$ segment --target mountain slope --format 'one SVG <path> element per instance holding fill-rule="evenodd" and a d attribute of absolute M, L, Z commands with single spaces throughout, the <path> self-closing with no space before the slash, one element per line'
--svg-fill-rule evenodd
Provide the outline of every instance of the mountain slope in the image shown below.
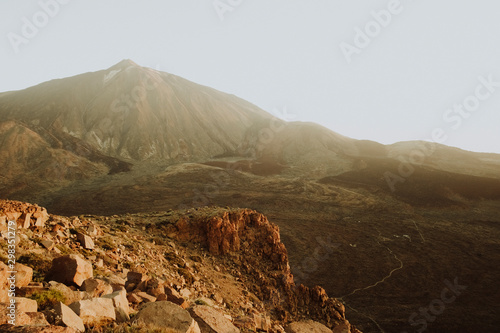
<path fill-rule="evenodd" d="M 270 119 L 270 115 L 250 104 L 235 97 L 198 85 L 176 76 L 141 67 L 130 61 L 123 61 L 107 70 L 84 74 L 65 79 L 55 80 L 21 91 L 0 96 L 0 119 L 5 120 L 15 119 L 26 124 L 35 124 L 52 133 L 66 133 L 89 144 L 98 151 L 109 156 L 129 161 L 157 160 L 170 161 L 183 161 L 209 157 L 237 149 L 247 129 L 256 122 Z"/>

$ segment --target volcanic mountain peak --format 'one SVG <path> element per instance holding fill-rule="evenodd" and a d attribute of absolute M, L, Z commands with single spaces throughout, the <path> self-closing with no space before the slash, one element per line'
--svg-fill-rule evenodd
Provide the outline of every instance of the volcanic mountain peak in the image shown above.
<path fill-rule="evenodd" d="M 254 105 L 235 97 L 169 74 L 139 66 L 130 60 L 124 60 L 106 70 L 78 75 L 74 77 L 52 81 L 14 93 L 0 96 L 0 120 L 16 120 L 29 125 L 35 119 L 39 119 L 38 128 L 58 137 L 63 133 L 85 142 L 100 152 L 113 157 L 134 161 L 142 161 L 146 159 L 160 160 L 197 160 L 234 151 L 241 144 L 247 130 L 257 122 L 261 123 L 272 116 Z"/>
<path fill-rule="evenodd" d="M 123 59 L 118 63 L 111 67 L 112 68 L 126 68 L 131 66 L 140 67 L 142 67 L 130 59 Z"/>

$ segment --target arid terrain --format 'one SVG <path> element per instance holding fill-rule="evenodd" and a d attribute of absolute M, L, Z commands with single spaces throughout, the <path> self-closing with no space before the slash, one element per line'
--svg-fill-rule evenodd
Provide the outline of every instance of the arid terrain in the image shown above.
<path fill-rule="evenodd" d="M 500 267 L 500 155 L 475 153 L 434 143 L 404 142 L 386 146 L 373 142 L 350 139 L 316 124 L 284 121 L 238 98 L 169 74 L 141 67 L 127 60 L 105 70 L 48 82 L 25 90 L 0 94 L 0 198 L 37 203 L 52 214 L 110 216 L 121 214 L 148 214 L 210 206 L 254 209 L 280 227 L 281 238 L 286 247 L 295 281 L 311 287 L 321 285 L 329 295 L 344 303 L 348 320 L 363 332 L 466 332 L 495 332 L 500 323 L 500 296 L 497 285 Z M 457 286 L 452 302 L 450 286 Z"/>

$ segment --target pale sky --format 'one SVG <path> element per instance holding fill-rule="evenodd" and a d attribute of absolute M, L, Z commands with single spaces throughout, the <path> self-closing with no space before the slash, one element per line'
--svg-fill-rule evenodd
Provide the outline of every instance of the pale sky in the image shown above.
<path fill-rule="evenodd" d="M 400 0 L 379 1 L 371 0 L 216 0 L 0 0 L 0 91 L 18 90 L 49 80 L 108 68 L 123 59 L 130 59 L 141 65 L 172 73 L 245 99 L 268 111 L 279 110 L 278 115 L 288 114 L 287 120 L 313 121 L 351 138 L 372 140 L 387 144 L 407 140 L 431 140 L 433 130 L 440 127 L 448 137 L 444 144 L 475 151 L 500 153 L 500 2 L 496 0 Z"/>

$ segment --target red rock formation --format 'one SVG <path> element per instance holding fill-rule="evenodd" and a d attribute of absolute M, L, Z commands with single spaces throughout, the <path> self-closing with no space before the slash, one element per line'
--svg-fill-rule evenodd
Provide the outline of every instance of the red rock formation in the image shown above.
<path fill-rule="evenodd" d="M 243 254 L 233 259 L 239 265 L 241 269 L 255 278 L 255 292 L 260 295 L 270 309 L 274 311 L 280 320 L 290 321 L 294 319 L 312 318 L 321 322 L 330 328 L 341 326 L 350 328 L 350 324 L 345 318 L 345 309 L 342 303 L 336 299 L 328 297 L 324 289 L 318 286 L 310 288 L 303 285 L 295 286 L 289 265 L 287 251 L 280 238 L 279 228 L 268 220 L 264 215 L 249 209 L 242 209 L 234 211 L 222 211 L 215 216 L 193 216 L 180 218 L 176 224 L 167 226 L 169 234 L 183 241 L 197 242 L 207 247 L 210 252 L 215 255 L 226 255 L 231 252 Z M 354 327 L 349 332 L 357 332 Z"/>
<path fill-rule="evenodd" d="M 17 201 L 5 200 L 0 200 L 0 219 L 4 216 L 7 218 L 5 219 L 11 221 L 13 220 L 17 222 L 18 227 L 22 228 L 39 227 L 43 227 L 49 216 L 45 208 L 34 205 L 27 203 Z"/>

